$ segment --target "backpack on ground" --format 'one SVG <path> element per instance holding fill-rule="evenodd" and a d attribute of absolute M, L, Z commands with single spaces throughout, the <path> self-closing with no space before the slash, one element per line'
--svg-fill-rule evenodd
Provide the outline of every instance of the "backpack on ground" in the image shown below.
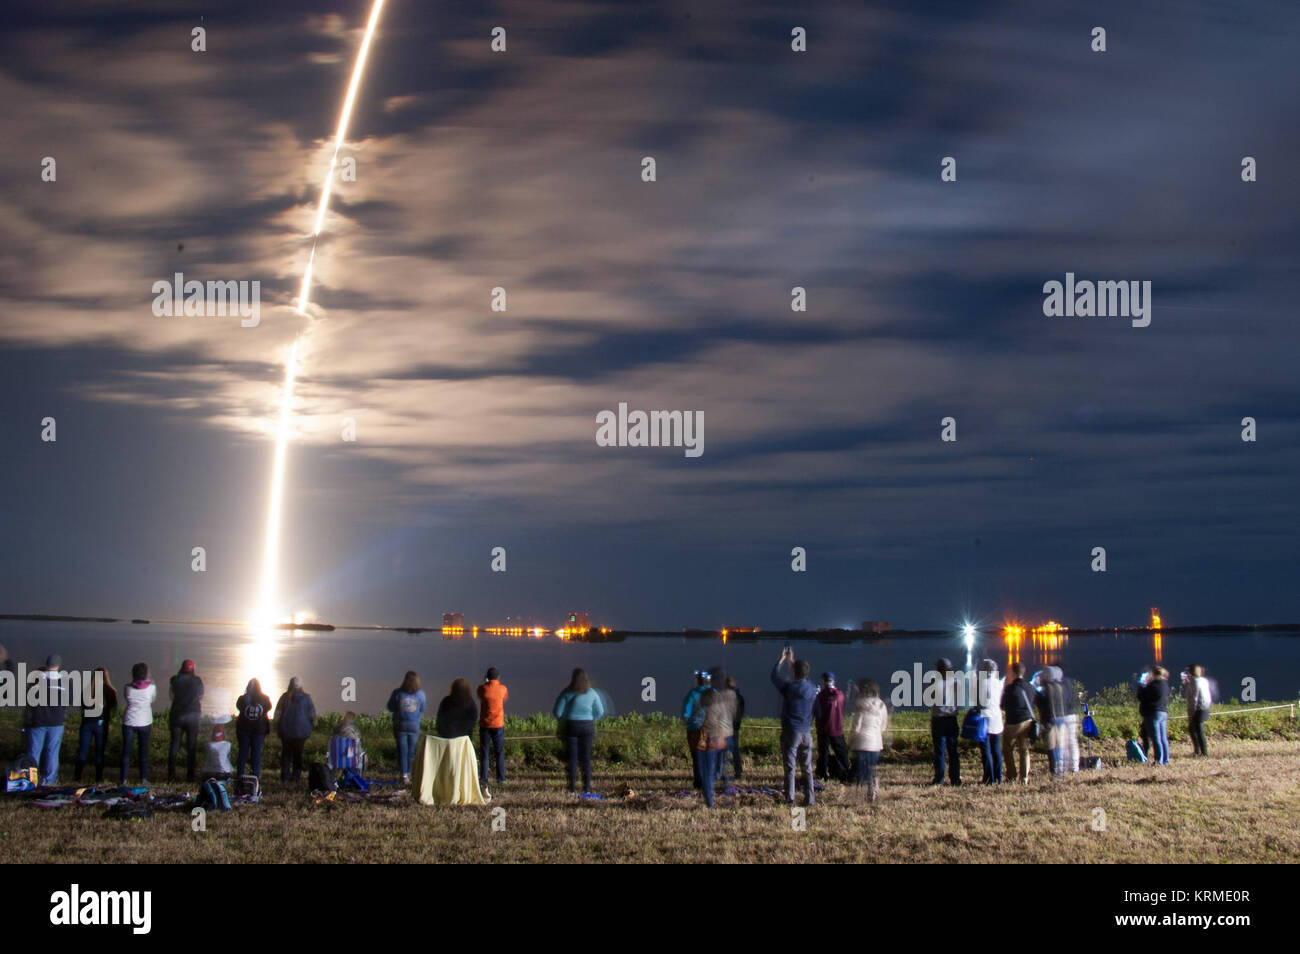
<path fill-rule="evenodd" d="M 255 800 L 260 798 L 260 783 L 258 777 L 254 775 L 243 775 L 238 777 L 235 783 L 235 797 L 239 799 L 253 799 Z"/>
<path fill-rule="evenodd" d="M 1147 757 L 1137 740 L 1131 739 L 1126 742 L 1126 753 L 1129 761 L 1144 764 L 1148 762 Z"/>
<path fill-rule="evenodd" d="M 209 811 L 230 811 L 232 806 L 225 784 L 221 781 L 209 778 L 201 786 L 195 800 L 195 805 Z"/>
<path fill-rule="evenodd" d="M 105 811 L 105 817 L 128 821 L 152 818 L 153 814 L 152 810 L 148 804 L 124 800 L 108 807 Z"/>
<path fill-rule="evenodd" d="M 15 785 L 6 785 L 6 791 L 22 791 L 37 787 L 39 780 L 38 767 L 36 761 L 29 754 L 24 752 L 17 757 L 8 769 L 7 782 L 19 783 Z"/>
<path fill-rule="evenodd" d="M 961 729 L 961 737 L 965 739 L 984 743 L 988 738 L 987 728 L 989 719 L 978 709 L 972 707 L 967 713 L 963 721 Z"/>
<path fill-rule="evenodd" d="M 308 775 L 309 791 L 317 791 L 328 792 L 336 790 L 337 784 L 334 773 L 326 762 L 314 762 L 310 767 Z"/>

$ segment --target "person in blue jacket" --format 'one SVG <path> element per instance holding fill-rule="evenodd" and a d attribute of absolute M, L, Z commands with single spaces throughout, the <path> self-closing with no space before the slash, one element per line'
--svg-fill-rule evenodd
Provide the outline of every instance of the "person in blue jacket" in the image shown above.
<path fill-rule="evenodd" d="M 421 690 L 417 672 L 408 670 L 400 687 L 393 691 L 387 703 L 387 710 L 392 713 L 394 735 L 397 743 L 399 766 L 403 784 L 409 784 L 413 760 L 419 737 L 421 716 L 427 705 L 425 693 Z"/>
<path fill-rule="evenodd" d="M 567 766 L 568 792 L 575 793 L 578 764 L 581 763 L 585 793 L 591 793 L 591 757 L 594 738 L 594 723 L 604 716 L 604 707 L 599 693 L 592 687 L 589 677 L 583 669 L 575 668 L 572 674 L 570 682 L 557 698 L 554 709 L 555 718 L 563 721 L 562 729 L 568 756 Z"/>
<path fill-rule="evenodd" d="M 771 672 L 771 680 L 782 697 L 780 746 L 784 771 L 786 804 L 794 804 L 796 762 L 802 764 L 807 793 L 806 804 L 810 806 L 815 803 L 812 755 L 812 734 L 813 706 L 818 690 L 807 678 L 811 669 L 810 664 L 804 660 L 795 661 L 793 649 L 787 646 Z M 793 679 L 786 679 L 782 674 L 782 667 L 791 666 Z"/>
<path fill-rule="evenodd" d="M 302 688 L 301 680 L 296 676 L 291 678 L 286 691 L 280 698 L 275 708 L 274 727 L 282 743 L 281 760 L 281 783 L 298 782 L 301 776 L 305 742 L 311 737 L 316 715 L 313 700 Z"/>
<path fill-rule="evenodd" d="M 686 695 L 683 702 L 683 718 L 685 722 L 688 748 L 692 762 L 693 778 L 693 787 L 698 789 L 702 787 L 701 758 L 698 744 L 705 717 L 705 708 L 703 701 L 706 694 L 712 692 L 711 675 L 708 671 L 695 671 L 696 684 Z"/>

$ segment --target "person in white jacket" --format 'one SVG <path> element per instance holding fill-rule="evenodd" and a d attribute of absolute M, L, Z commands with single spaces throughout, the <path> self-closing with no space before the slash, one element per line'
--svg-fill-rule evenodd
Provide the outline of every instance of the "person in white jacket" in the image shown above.
<path fill-rule="evenodd" d="M 996 662 L 991 659 L 985 659 L 980 663 L 977 681 L 978 705 L 980 712 L 987 720 L 987 739 L 977 743 L 981 757 L 983 773 L 982 784 L 1001 784 L 1004 779 L 1001 739 L 1004 727 L 1002 711 L 1000 705 L 1005 680 L 1000 677 Z"/>
<path fill-rule="evenodd" d="M 1194 747 L 1194 756 L 1206 756 L 1207 752 L 1204 725 L 1209 718 L 1212 703 L 1209 682 L 1204 675 L 1203 667 L 1199 665 L 1189 665 L 1183 677 L 1189 732 Z"/>
<path fill-rule="evenodd" d="M 854 703 L 849 728 L 849 746 L 852 751 L 851 776 L 858 785 L 868 785 L 868 799 L 873 802 L 877 799 L 879 789 L 877 767 L 883 747 L 884 733 L 888 725 L 888 711 L 879 694 L 879 688 L 874 681 L 867 679 L 860 682 L 858 695 Z"/>
<path fill-rule="evenodd" d="M 126 785 L 129 771 L 132 742 L 136 742 L 138 749 L 141 785 L 148 787 L 149 759 L 149 742 L 153 719 L 152 707 L 157 695 L 156 685 L 150 680 L 148 665 L 140 661 L 132 667 L 132 682 L 125 688 L 122 724 L 123 745 L 121 759 L 121 784 Z"/>

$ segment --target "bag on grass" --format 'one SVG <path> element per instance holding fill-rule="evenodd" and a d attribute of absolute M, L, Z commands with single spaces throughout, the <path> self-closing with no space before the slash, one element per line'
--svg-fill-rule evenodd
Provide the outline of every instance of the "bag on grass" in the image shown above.
<path fill-rule="evenodd" d="M 337 788 L 337 783 L 333 772 L 326 762 L 316 762 L 311 765 L 309 772 L 309 790 L 326 792 L 333 791 Z"/>
<path fill-rule="evenodd" d="M 238 798 L 251 798 L 255 799 L 260 797 L 260 785 L 258 777 L 254 775 L 241 775 L 237 780 L 235 784 L 235 796 Z"/>
<path fill-rule="evenodd" d="M 149 805 L 125 800 L 108 807 L 105 811 L 105 817 L 128 821 L 152 818 L 153 812 Z"/>
<path fill-rule="evenodd" d="M 224 783 L 218 780 L 209 778 L 201 786 L 195 800 L 195 805 L 209 811 L 230 811 L 232 806 Z"/>
<path fill-rule="evenodd" d="M 1126 742 L 1126 754 L 1129 761 L 1145 764 L 1148 760 L 1140 745 L 1137 740 L 1131 739 Z"/>

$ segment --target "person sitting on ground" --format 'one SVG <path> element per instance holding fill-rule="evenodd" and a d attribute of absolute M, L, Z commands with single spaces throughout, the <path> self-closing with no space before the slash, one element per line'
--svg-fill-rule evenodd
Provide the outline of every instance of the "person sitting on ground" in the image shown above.
<path fill-rule="evenodd" d="M 282 743 L 281 762 L 281 783 L 298 782 L 301 776 L 304 746 L 313 731 L 316 713 L 312 699 L 302 688 L 301 680 L 296 676 L 291 678 L 286 691 L 280 698 L 275 708 L 274 726 Z"/>
<path fill-rule="evenodd" d="M 348 710 L 343 716 L 333 732 L 333 737 L 349 739 L 356 741 L 356 764 L 352 768 L 359 772 L 364 769 L 365 755 L 356 713 Z M 331 769 L 341 769 L 345 766 L 334 764 L 332 749 L 327 758 L 327 763 Z"/>
<path fill-rule="evenodd" d="M 449 694 L 441 700 L 436 716 L 436 734 L 440 737 L 448 739 L 471 736 L 478 719 L 478 711 L 467 680 L 458 677 L 451 683 Z"/>
<path fill-rule="evenodd" d="M 1205 678 L 1203 667 L 1199 665 L 1189 665 L 1185 672 L 1184 694 L 1187 705 L 1188 726 L 1195 756 L 1207 756 L 1207 751 L 1204 727 L 1211 711 L 1212 703 L 1209 681 Z"/>
<path fill-rule="evenodd" d="M 209 742 L 205 743 L 204 756 L 201 773 L 204 778 L 226 778 L 234 775 L 234 769 L 230 761 L 230 755 L 231 743 L 225 739 L 224 727 L 218 724 L 213 726 L 212 737 Z"/>
<path fill-rule="evenodd" d="M 855 785 L 867 785 L 869 802 L 876 801 L 879 789 L 877 768 L 884 744 L 883 739 L 888 723 L 888 709 L 880 698 L 878 685 L 872 680 L 864 679 L 860 684 L 850 721 L 849 744 L 853 752 L 851 774 Z"/>
<path fill-rule="evenodd" d="M 848 752 L 844 737 L 845 696 L 836 686 L 834 672 L 824 672 L 821 678 L 821 686 L 813 704 L 813 712 L 817 733 L 817 753 L 816 776 L 824 781 L 833 778 L 841 783 L 847 781 L 849 771 Z"/>

